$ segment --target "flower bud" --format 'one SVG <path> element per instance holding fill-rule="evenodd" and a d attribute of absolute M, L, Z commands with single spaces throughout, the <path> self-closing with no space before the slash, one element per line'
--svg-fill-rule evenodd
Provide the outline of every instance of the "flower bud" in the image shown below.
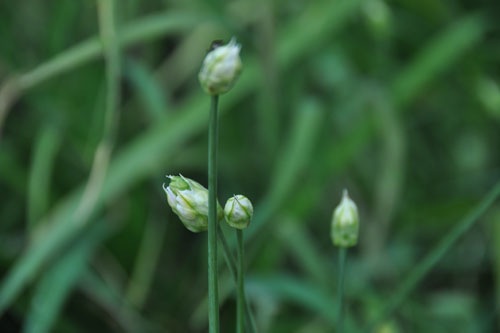
<path fill-rule="evenodd" d="M 355 246 L 358 240 L 359 222 L 358 210 L 354 202 L 350 199 L 346 190 L 344 190 L 342 200 L 333 213 L 331 225 L 331 236 L 333 244 L 340 247 L 348 247 Z"/>
<path fill-rule="evenodd" d="M 179 175 L 181 176 L 168 176 L 170 183 L 167 188 L 163 183 L 163 188 L 166 194 L 168 203 L 171 207 L 174 213 L 179 217 L 181 221 L 187 229 L 193 232 L 199 232 L 207 230 L 208 226 L 208 190 L 197 182 Z M 223 217 L 223 213 L 222 208 L 217 202 L 217 213 L 219 222 Z"/>
<path fill-rule="evenodd" d="M 241 47 L 233 37 L 227 45 L 216 46 L 213 50 L 209 51 L 204 60 L 199 75 L 200 82 L 204 90 L 211 95 L 216 95 L 224 93 L 231 89 L 240 74 L 242 67 L 241 59 L 240 59 L 239 54 Z"/>
<path fill-rule="evenodd" d="M 225 205 L 224 210 L 226 221 L 231 227 L 238 229 L 245 229 L 249 224 L 252 218 L 253 214 L 253 207 L 251 201 L 246 197 L 242 195 L 235 195 L 228 199 Z"/>

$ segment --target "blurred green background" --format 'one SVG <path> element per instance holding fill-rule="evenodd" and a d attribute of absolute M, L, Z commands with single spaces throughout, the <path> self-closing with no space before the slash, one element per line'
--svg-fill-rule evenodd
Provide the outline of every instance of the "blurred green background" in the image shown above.
<path fill-rule="evenodd" d="M 207 186 L 207 121 L 210 101 L 198 85 L 197 74 L 211 40 L 237 38 L 241 44 L 244 70 L 234 89 L 221 97 L 219 164 L 219 199 L 223 204 L 230 195 L 242 192 L 254 202 L 256 216 L 246 233 L 247 291 L 260 332 L 335 332 L 336 253 L 329 236 L 331 214 L 346 187 L 361 212 L 360 244 L 349 252 L 346 288 L 347 332 L 360 332 L 376 318 L 413 269 L 482 199 L 500 178 L 500 1 L 363 0 L 227 0 L 130 0 L 116 1 L 116 36 L 101 42 L 99 29 L 110 23 L 110 15 L 99 21 L 98 6 L 110 0 L 86 1 L 62 0 L 54 1 L 26 0 L 0 2 L 0 293 L 0 332 L 207 332 L 206 235 L 187 232 L 168 206 L 161 186 L 166 175 L 180 173 Z M 500 206 L 495 203 L 446 254 L 394 311 L 377 325 L 376 332 L 496 332 L 500 331 Z M 233 332 L 235 311 L 234 283 L 221 256 L 220 263 L 221 320 L 223 332 Z M 112 128 L 110 156 L 96 148 L 106 141 L 108 125 Z M 106 123 L 105 114 L 117 100 L 119 116 Z M 103 58 L 107 43 L 120 45 L 120 53 Z M 117 95 L 106 78 L 114 77 L 121 93 Z M 121 60 L 113 75 L 105 64 Z M 101 172 L 91 172 L 96 156 Z M 234 242 L 234 233 L 225 228 L 227 238 Z"/>

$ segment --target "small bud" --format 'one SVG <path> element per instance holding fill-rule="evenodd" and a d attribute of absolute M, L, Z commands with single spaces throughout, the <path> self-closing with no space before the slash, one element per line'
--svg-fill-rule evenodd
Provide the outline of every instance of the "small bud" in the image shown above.
<path fill-rule="evenodd" d="M 358 210 L 354 202 L 350 199 L 346 190 L 344 190 L 342 200 L 333 213 L 331 225 L 331 236 L 333 244 L 340 247 L 348 247 L 355 246 L 358 240 L 359 222 Z"/>
<path fill-rule="evenodd" d="M 171 207 L 173 211 L 180 219 L 187 229 L 193 232 L 199 232 L 207 230 L 208 226 L 208 190 L 197 182 L 179 175 L 181 176 L 168 176 L 170 183 L 166 188 L 164 183 L 163 188 L 166 194 L 168 203 Z M 217 202 L 217 213 L 219 222 L 223 217 L 223 213 L 222 208 Z"/>
<path fill-rule="evenodd" d="M 241 60 L 239 54 L 241 47 L 233 37 L 227 45 L 214 45 L 214 49 L 208 52 L 203 62 L 203 64 L 199 74 L 199 80 L 204 90 L 211 95 L 216 95 L 224 93 L 231 89 L 240 74 L 242 67 Z"/>
<path fill-rule="evenodd" d="M 232 227 L 238 229 L 245 229 L 249 224 L 252 218 L 253 214 L 253 207 L 251 201 L 246 197 L 242 195 L 235 195 L 228 199 L 225 205 L 224 210 L 225 217 L 228 224 Z"/>

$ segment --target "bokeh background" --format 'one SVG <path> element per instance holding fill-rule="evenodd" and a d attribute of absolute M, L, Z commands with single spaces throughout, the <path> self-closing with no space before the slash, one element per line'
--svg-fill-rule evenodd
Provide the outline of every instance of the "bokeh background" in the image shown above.
<path fill-rule="evenodd" d="M 361 332 L 379 316 L 418 264 L 481 201 L 500 178 L 500 1 L 364 0 L 243 0 L 227 1 L 131 0 L 115 1 L 116 35 L 100 35 L 112 15 L 99 20 L 98 13 L 110 0 L 85 1 L 63 0 L 53 1 L 23 0 L 0 2 L 0 292 L 0 332 L 207 332 L 206 234 L 193 234 L 185 229 L 167 205 L 162 187 L 166 175 L 181 173 L 207 186 L 207 123 L 210 100 L 198 85 L 197 74 L 211 40 L 237 38 L 242 45 L 243 72 L 235 88 L 221 98 L 219 162 L 219 199 L 222 203 L 235 192 L 247 195 L 255 205 L 255 218 L 246 233 L 247 291 L 260 332 L 335 332 L 336 252 L 330 241 L 330 218 L 346 187 L 361 212 L 360 244 L 348 254 L 346 294 L 348 332 Z M 375 332 L 498 332 L 500 328 L 500 205 L 494 203 L 444 255 L 399 305 L 378 323 Z M 234 284 L 220 256 L 221 331 L 234 332 L 235 301 Z M 102 57 L 108 43 L 120 44 L 120 54 Z M 119 116 L 106 123 L 105 116 L 115 100 Z M 120 94 L 106 81 L 114 75 Z M 234 232 L 224 227 L 228 239 L 234 244 Z M 114 135 L 106 142 L 109 127 Z"/>

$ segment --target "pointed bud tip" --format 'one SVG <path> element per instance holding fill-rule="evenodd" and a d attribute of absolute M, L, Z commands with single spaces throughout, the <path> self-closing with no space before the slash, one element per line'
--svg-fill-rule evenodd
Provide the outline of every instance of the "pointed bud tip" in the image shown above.
<path fill-rule="evenodd" d="M 173 176 L 169 175 L 170 183 L 167 187 L 164 182 L 163 187 L 166 194 L 168 203 L 174 213 L 176 214 L 187 229 L 193 232 L 199 232 L 206 231 L 208 227 L 208 190 L 198 183 L 181 175 L 177 176 Z"/>
<path fill-rule="evenodd" d="M 222 94 L 230 90 L 234 85 L 240 74 L 242 67 L 241 60 L 239 54 L 241 49 L 241 45 L 237 43 L 235 38 L 233 37 L 228 44 L 216 46 L 206 56 L 199 74 L 199 80 L 204 90 L 211 95 L 217 95 Z"/>
<path fill-rule="evenodd" d="M 350 198 L 346 189 L 344 189 L 340 204 L 334 210 L 331 223 L 331 238 L 334 245 L 341 247 L 350 247 L 356 245 L 358 240 L 359 226 L 359 217 L 356 205 Z"/>

